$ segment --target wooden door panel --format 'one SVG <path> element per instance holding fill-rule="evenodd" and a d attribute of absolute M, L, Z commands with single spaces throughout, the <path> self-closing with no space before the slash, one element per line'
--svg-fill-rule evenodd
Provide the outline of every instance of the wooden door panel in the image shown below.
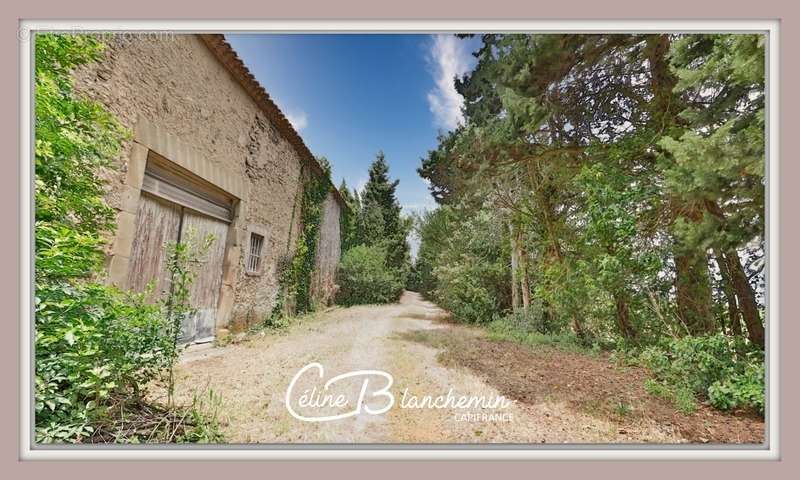
<path fill-rule="evenodd" d="M 155 284 L 150 299 L 155 300 L 161 297 L 163 293 L 170 288 L 170 278 L 166 267 L 167 263 L 167 256 L 166 243 L 178 241 L 181 217 L 181 208 L 176 205 L 142 194 L 140 198 L 137 215 L 135 234 L 133 242 L 129 266 L 128 281 L 128 288 L 141 293 L 151 281 Z"/>
<path fill-rule="evenodd" d="M 128 273 L 128 288 L 141 293 L 151 281 L 155 286 L 148 300 L 155 301 L 167 294 L 172 283 L 167 268 L 167 244 L 173 242 L 191 242 L 196 246 L 202 243 L 209 234 L 215 239 L 197 267 L 196 274 L 190 293 L 190 303 L 196 312 L 183 321 L 180 342 L 185 343 L 211 340 L 215 334 L 217 307 L 222 279 L 222 270 L 228 227 L 226 222 L 181 206 L 171 201 L 142 192 L 139 203 L 134 237 Z"/>
<path fill-rule="evenodd" d="M 191 295 L 190 300 L 192 307 L 196 309 L 195 314 L 184 322 L 184 331 L 182 335 L 184 341 L 203 341 L 214 337 L 217 307 L 222 279 L 222 271 L 228 227 L 227 223 L 184 209 L 183 225 L 181 231 L 181 242 L 190 241 L 197 245 L 202 243 L 208 235 L 212 235 L 215 239 L 203 258 L 191 287 Z"/>

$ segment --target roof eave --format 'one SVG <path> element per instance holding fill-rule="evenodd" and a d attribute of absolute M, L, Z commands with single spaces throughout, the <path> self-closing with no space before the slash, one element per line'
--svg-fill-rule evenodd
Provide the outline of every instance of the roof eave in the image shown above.
<path fill-rule="evenodd" d="M 316 175 L 325 175 L 324 170 L 291 124 L 263 87 L 257 80 L 222 34 L 197 34 L 216 58 L 242 87 L 272 123 L 283 137 L 289 142 L 299 155 L 312 169 Z M 349 208 L 341 194 L 329 178 L 332 193 L 342 208 Z"/>

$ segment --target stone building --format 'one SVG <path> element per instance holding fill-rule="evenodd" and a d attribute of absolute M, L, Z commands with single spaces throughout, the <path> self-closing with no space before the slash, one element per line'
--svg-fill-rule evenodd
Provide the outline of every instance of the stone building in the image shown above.
<path fill-rule="evenodd" d="M 278 291 L 278 268 L 293 254 L 301 227 L 302 187 L 309 175 L 322 175 L 322 169 L 293 127 L 221 35 L 176 34 L 158 37 L 106 37 L 105 59 L 76 71 L 76 90 L 104 105 L 132 132 L 113 171 L 105 172 L 110 188 L 107 201 L 118 211 L 117 230 L 106 259 L 109 281 L 123 288 L 141 290 L 153 282 L 157 293 L 168 287 L 165 244 L 181 240 L 200 241 L 208 235 L 215 237 L 192 287 L 192 302 L 198 313 L 184 325 L 184 342 L 210 341 L 221 328 L 237 329 L 263 321 L 272 310 Z M 318 303 L 329 303 L 335 290 L 334 277 L 340 254 L 339 220 L 344 201 L 333 185 L 323 207 L 323 215 L 311 292 Z"/>

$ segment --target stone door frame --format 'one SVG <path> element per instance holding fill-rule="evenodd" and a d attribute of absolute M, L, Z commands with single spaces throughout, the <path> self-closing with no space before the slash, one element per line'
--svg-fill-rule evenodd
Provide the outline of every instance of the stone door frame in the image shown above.
<path fill-rule="evenodd" d="M 247 201 L 247 190 L 244 178 L 239 174 L 217 165 L 198 153 L 189 145 L 155 124 L 140 116 L 137 121 L 131 143 L 126 175 L 123 185 L 121 205 L 117 215 L 116 223 L 117 227 L 110 254 L 107 259 L 107 282 L 123 289 L 127 288 L 128 272 L 136 225 L 136 219 L 149 152 L 153 151 L 161 157 L 188 171 L 225 192 L 235 199 L 233 220 L 230 225 L 225 243 L 225 249 L 221 287 L 218 304 L 217 329 L 227 327 L 234 302 L 234 288 L 238 272 L 241 249 L 238 232 L 241 228 Z"/>

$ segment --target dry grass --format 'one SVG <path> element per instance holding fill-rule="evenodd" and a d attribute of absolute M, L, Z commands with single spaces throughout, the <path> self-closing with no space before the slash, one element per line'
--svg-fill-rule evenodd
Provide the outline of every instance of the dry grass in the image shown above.
<path fill-rule="evenodd" d="M 613 422 L 622 436 L 635 430 L 643 423 L 650 423 L 674 430 L 687 441 L 697 443 L 763 443 L 765 430 L 763 421 L 755 415 L 723 413 L 702 404 L 695 413 L 682 414 L 669 402 L 648 394 L 643 386 L 649 375 L 643 368 L 614 364 L 604 354 L 599 356 L 547 347 L 533 348 L 507 341 L 490 341 L 474 329 L 454 327 L 446 331 L 425 331 L 404 333 L 404 338 L 433 346 L 442 350 L 437 359 L 447 366 L 468 368 L 504 394 L 528 405 L 538 405 L 546 401 L 563 403 L 575 411 Z"/>

